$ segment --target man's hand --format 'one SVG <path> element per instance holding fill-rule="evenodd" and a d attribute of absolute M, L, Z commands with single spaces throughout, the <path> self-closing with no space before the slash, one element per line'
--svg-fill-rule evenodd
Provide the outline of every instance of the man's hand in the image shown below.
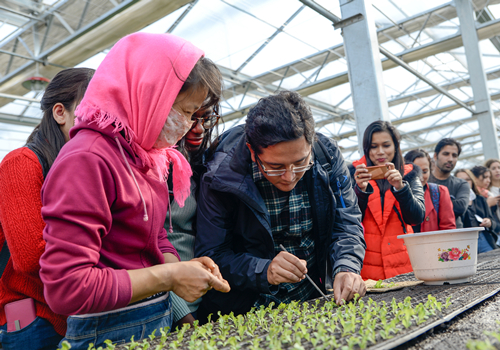
<path fill-rule="evenodd" d="M 299 282 L 304 279 L 307 272 L 307 267 L 306 269 L 307 262 L 298 258 L 291 254 L 287 252 L 282 251 L 273 259 L 268 268 L 267 275 L 268 282 L 273 285 L 278 285 L 281 283 L 295 283 Z"/>
<path fill-rule="evenodd" d="M 333 287 L 334 287 L 334 296 L 336 304 L 340 305 L 343 299 L 346 302 L 354 298 L 355 294 L 359 294 L 362 298 L 366 293 L 366 286 L 360 275 L 354 273 L 348 272 L 340 272 L 336 274 Z"/>

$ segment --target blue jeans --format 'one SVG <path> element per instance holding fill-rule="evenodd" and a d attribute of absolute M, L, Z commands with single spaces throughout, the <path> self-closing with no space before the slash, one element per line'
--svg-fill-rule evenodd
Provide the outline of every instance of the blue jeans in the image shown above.
<path fill-rule="evenodd" d="M 43 318 L 36 317 L 36 319 L 27 326 L 20 330 L 12 332 L 7 332 L 7 325 L 0 326 L 0 342 L 2 345 L 3 349 L 9 350 L 14 349 L 41 350 L 51 350 L 56 349 L 59 343 L 63 337 L 55 331 L 53 325 Z"/>
<path fill-rule="evenodd" d="M 493 249 L 487 240 L 484 234 L 484 232 L 479 232 L 478 239 L 478 253 L 483 253 L 491 251 Z"/>
<path fill-rule="evenodd" d="M 129 342 L 134 335 L 134 342 L 148 337 L 157 328 L 156 335 L 159 335 L 159 328 L 172 327 L 171 300 L 168 293 L 162 297 L 116 310 L 93 314 L 69 316 L 67 320 L 67 332 L 64 340 L 70 343 L 72 350 L 81 349 L 86 350 L 91 342 L 97 348 L 100 346 L 106 347 L 104 341 L 109 339 L 115 344 L 120 345 Z"/>

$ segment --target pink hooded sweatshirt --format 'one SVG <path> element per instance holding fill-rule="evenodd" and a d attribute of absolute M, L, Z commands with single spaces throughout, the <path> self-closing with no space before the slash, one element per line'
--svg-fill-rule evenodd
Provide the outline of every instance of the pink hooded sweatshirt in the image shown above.
<path fill-rule="evenodd" d="M 70 132 L 71 140 L 62 148 L 45 181 L 42 190 L 42 215 L 46 225 L 43 236 L 46 241 L 46 247 L 40 261 L 40 276 L 44 284 L 44 294 L 48 304 L 55 313 L 66 315 L 94 313 L 118 309 L 129 304 L 132 296 L 132 286 L 127 270 L 144 268 L 164 263 L 164 253 L 178 254 L 167 238 L 167 233 L 163 227 L 169 203 L 168 189 L 163 179 L 168 170 L 168 161 L 173 163 L 174 189 L 177 193 L 176 200 L 182 204 L 186 195 L 185 181 L 189 185 L 190 168 L 174 149 L 158 151 L 152 148 L 167 118 L 169 112 L 186 78 L 203 53 L 190 43 L 173 35 L 137 33 L 121 39 L 108 54 L 96 72 L 80 105 L 76 110 L 77 124 Z"/>

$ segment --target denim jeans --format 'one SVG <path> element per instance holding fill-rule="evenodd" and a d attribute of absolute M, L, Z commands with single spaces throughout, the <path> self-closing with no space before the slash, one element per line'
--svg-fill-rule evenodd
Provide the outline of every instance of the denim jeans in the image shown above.
<path fill-rule="evenodd" d="M 483 253 L 491 251 L 493 249 L 486 238 L 484 232 L 479 232 L 478 239 L 478 253 Z"/>
<path fill-rule="evenodd" d="M 7 325 L 0 326 L 0 342 L 2 345 L 3 349 L 9 350 L 14 349 L 39 350 L 55 350 L 63 337 L 57 333 L 51 323 L 44 319 L 36 316 L 36 319 L 27 326 L 20 330 L 12 332 L 7 332 Z"/>
<path fill-rule="evenodd" d="M 92 314 L 69 316 L 67 320 L 67 332 L 64 340 L 70 343 L 72 350 L 81 349 L 86 350 L 91 342 L 97 348 L 100 346 L 106 347 L 104 341 L 109 339 L 115 344 L 119 345 L 129 342 L 134 335 L 134 342 L 148 337 L 156 329 L 167 327 L 171 327 L 172 323 L 171 305 L 171 301 L 169 293 L 159 298 L 112 311 Z M 159 335 L 159 330 L 157 330 L 155 335 Z"/>

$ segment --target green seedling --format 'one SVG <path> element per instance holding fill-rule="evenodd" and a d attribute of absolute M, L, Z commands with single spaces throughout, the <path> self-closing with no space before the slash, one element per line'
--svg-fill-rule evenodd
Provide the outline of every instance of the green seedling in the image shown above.
<path fill-rule="evenodd" d="M 450 296 L 448 297 L 447 297 L 445 305 L 446 310 L 451 304 L 451 296 Z"/>
<path fill-rule="evenodd" d="M 153 341 L 155 338 L 156 329 L 154 330 L 153 330 L 152 334 L 151 334 L 148 336 L 151 341 Z"/>
<path fill-rule="evenodd" d="M 396 285 L 395 284 L 394 282 L 387 283 L 389 284 L 385 284 L 384 285 L 383 280 L 378 280 L 374 286 L 373 288 L 390 288 Z"/>
<path fill-rule="evenodd" d="M 106 349 L 113 350 L 116 348 L 116 347 L 111 340 L 107 339 L 109 340 L 105 340 L 104 342 L 106 345 Z"/>
<path fill-rule="evenodd" d="M 130 340 L 129 346 L 125 347 L 128 349 L 126 350 L 133 350 L 137 348 L 139 344 L 138 342 L 134 341 L 134 336 L 132 336 Z M 93 344 L 91 344 L 92 346 L 93 348 Z"/>
<path fill-rule="evenodd" d="M 71 349 L 71 344 L 69 342 L 65 341 L 63 341 L 60 348 L 57 349 L 60 350 L 67 350 Z M 93 347 L 93 344 L 92 345 Z"/>

